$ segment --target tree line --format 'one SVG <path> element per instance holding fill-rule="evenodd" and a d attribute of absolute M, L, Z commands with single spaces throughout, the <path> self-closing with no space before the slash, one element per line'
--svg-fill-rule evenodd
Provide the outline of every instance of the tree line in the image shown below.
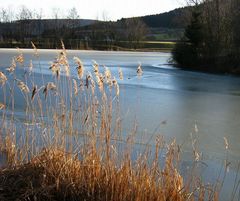
<path fill-rule="evenodd" d="M 186 27 L 184 36 L 179 43 L 178 42 L 173 51 L 173 58 L 180 67 L 187 69 L 199 70 L 204 71 L 224 73 L 240 73 L 240 25 L 239 21 L 240 17 L 240 0 L 204 0 L 200 1 L 196 0 L 189 0 L 189 3 L 193 3 L 189 25 Z"/>
<path fill-rule="evenodd" d="M 140 17 L 141 20 L 150 27 L 157 28 L 157 27 L 172 28 L 176 29 L 177 28 L 185 28 L 187 24 L 188 20 L 187 22 L 186 18 L 189 14 L 190 11 L 191 13 L 191 6 L 185 6 L 187 7 L 179 8 L 175 9 L 168 12 L 166 12 L 159 14 L 151 15 Z"/>
<path fill-rule="evenodd" d="M 139 18 L 134 18 L 124 19 L 117 22 L 113 22 L 103 16 L 104 20 L 92 20 L 80 19 L 77 9 L 75 8 L 70 9 L 66 14 L 61 13 L 58 9 L 53 9 L 51 19 L 45 19 L 42 10 L 37 11 L 35 10 L 31 10 L 24 6 L 22 6 L 15 12 L 9 8 L 8 9 L 4 8 L 0 9 L 0 40 L 6 47 L 16 44 L 21 47 L 26 47 L 31 46 L 31 41 L 34 41 L 41 48 L 57 48 L 60 44 L 60 40 L 63 40 L 67 48 L 78 49 L 113 49 L 117 47 L 130 48 L 139 48 L 141 45 L 140 41 L 142 41 L 146 36 L 149 30 L 146 24 Z"/>

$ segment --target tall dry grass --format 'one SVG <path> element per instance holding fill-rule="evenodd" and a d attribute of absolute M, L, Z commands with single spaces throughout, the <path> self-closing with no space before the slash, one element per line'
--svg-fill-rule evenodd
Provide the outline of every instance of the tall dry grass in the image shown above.
<path fill-rule="evenodd" d="M 63 42 L 62 49 L 56 58 L 50 65 L 49 70 L 53 73 L 50 80 L 44 76 L 38 78 L 33 69 L 41 66 L 34 66 L 32 62 L 25 70 L 24 79 L 20 80 L 16 70 L 24 66 L 24 56 L 20 49 L 18 55 L 12 59 L 12 63 L 5 71 L 0 73 L 1 94 L 4 96 L 3 101 L 0 105 L 1 115 L 1 157 L 6 156 L 0 171 L 0 200 L 78 200 L 95 201 L 99 200 L 114 201 L 155 201 L 218 200 L 218 192 L 216 186 L 205 185 L 192 175 L 192 179 L 184 180 L 179 171 L 179 164 L 181 153 L 180 147 L 174 142 L 170 144 L 165 144 L 162 138 L 158 137 L 154 148 L 145 146 L 136 152 L 134 142 L 135 132 L 127 135 L 122 133 L 119 100 L 121 93 L 118 82 L 118 78 L 113 77 L 110 70 L 106 67 L 101 67 L 93 60 L 93 72 L 88 72 L 84 69 L 84 65 L 80 58 L 74 57 L 75 65 L 71 67 Z M 14 107 L 19 99 L 23 101 L 24 115 L 19 121 Z M 140 64 L 136 70 L 136 74 L 139 78 L 144 73 Z M 39 60 L 39 53 L 33 43 L 33 55 Z M 123 72 L 119 68 L 119 80 L 124 79 Z M 71 76 L 71 69 L 75 69 L 77 78 Z M 160 159 L 164 152 L 164 161 Z"/>

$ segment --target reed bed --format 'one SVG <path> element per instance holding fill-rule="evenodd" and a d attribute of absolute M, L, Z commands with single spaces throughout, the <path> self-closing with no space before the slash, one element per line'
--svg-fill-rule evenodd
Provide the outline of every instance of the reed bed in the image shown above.
<path fill-rule="evenodd" d="M 189 171 L 188 181 L 181 176 L 179 169 L 181 150 L 174 140 L 171 144 L 164 143 L 163 137 L 157 137 L 154 146 L 142 145 L 140 149 L 136 151 L 135 136 L 135 131 L 128 134 L 122 132 L 119 97 L 121 93 L 118 80 L 124 80 L 124 72 L 118 68 L 119 78 L 113 77 L 111 71 L 106 67 L 99 66 L 97 62 L 93 60 L 92 71 L 87 72 L 80 58 L 74 56 L 75 65 L 71 66 L 63 42 L 62 48 L 53 62 L 48 66 L 53 76 L 38 76 L 34 69 L 42 69 L 40 64 L 34 64 L 31 60 L 28 66 L 20 49 L 19 54 L 12 59 L 12 63 L 4 72 L 0 72 L 0 80 L 2 99 L 0 105 L 1 119 L 0 138 L 1 157 L 6 159 L 1 163 L 0 176 L 0 200 L 49 200 L 122 201 L 169 201 L 218 200 L 218 190 L 217 185 L 205 185 Z M 24 109 L 24 114 L 19 121 L 16 115 L 17 111 L 15 107 L 20 100 Z M 136 70 L 136 76 L 141 77 L 144 72 L 140 63 Z M 36 47 L 33 43 L 33 56 L 38 60 L 39 54 Z M 194 150 L 195 160 L 197 160 L 198 152 Z M 19 76 L 18 68 L 23 72 L 23 76 Z M 77 76 L 71 75 L 74 70 Z"/>

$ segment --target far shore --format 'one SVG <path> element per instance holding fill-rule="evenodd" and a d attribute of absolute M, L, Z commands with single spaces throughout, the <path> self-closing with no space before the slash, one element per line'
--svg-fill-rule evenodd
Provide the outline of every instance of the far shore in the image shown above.
<path fill-rule="evenodd" d="M 88 49 L 67 49 L 66 47 L 67 51 L 72 51 L 91 52 L 127 52 L 131 53 L 138 52 L 156 52 L 171 53 L 171 50 L 173 49 L 130 49 L 112 50 L 106 50 Z M 37 49 L 40 51 L 61 51 L 61 49 L 59 48 L 53 49 L 41 48 Z M 18 48 L 19 47 L 14 47 L 16 48 L 0 48 L 0 51 L 16 51 Z M 20 49 L 28 52 L 29 51 L 33 51 L 33 49 L 31 48 L 19 48 Z"/>
<path fill-rule="evenodd" d="M 123 45 L 113 44 L 109 45 L 100 43 L 99 44 L 97 43 L 93 45 L 82 46 L 78 46 L 78 44 L 69 44 L 68 41 L 64 41 L 64 42 L 66 49 L 73 50 L 80 50 L 107 51 L 117 51 L 138 52 L 171 52 L 175 45 L 176 41 L 144 41 L 134 42 L 123 41 L 125 42 L 120 41 L 116 41 L 116 43 L 123 43 Z M 32 47 L 31 41 L 25 42 L 27 43 L 11 42 L 4 41 L 0 42 L 0 49 L 4 48 L 8 49 L 10 48 L 31 49 Z M 54 43 L 48 44 L 36 42 L 33 41 L 37 48 L 40 49 L 61 49 L 61 43 Z"/>
<path fill-rule="evenodd" d="M 90 51 L 103 52 L 162 52 L 171 53 L 172 49 L 171 48 L 167 48 L 151 49 L 132 49 L 122 48 L 118 50 L 104 49 L 71 49 L 65 48 L 69 51 L 82 51 L 86 52 Z M 38 48 L 38 50 L 45 50 L 50 51 L 61 50 L 61 48 L 51 49 L 53 48 Z M 3 47 L 5 48 L 0 48 L 0 50 L 14 50 L 20 47 Z M 33 50 L 30 48 L 19 48 L 22 50 Z"/>

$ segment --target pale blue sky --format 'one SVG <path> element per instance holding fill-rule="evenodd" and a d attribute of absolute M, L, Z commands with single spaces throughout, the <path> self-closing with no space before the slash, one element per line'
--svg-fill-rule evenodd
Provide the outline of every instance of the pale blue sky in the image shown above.
<path fill-rule="evenodd" d="M 90 19 L 103 19 L 103 12 L 106 19 L 111 20 L 116 20 L 125 17 L 139 16 L 159 13 L 171 10 L 175 8 L 184 6 L 184 0 L 65 0 L 29 0 L 0 0 L 0 6 L 5 8 L 10 7 L 16 10 L 18 6 L 24 5 L 30 9 L 40 10 L 42 7 L 43 11 L 44 18 L 48 18 L 53 16 L 52 12 L 53 8 L 58 8 L 60 11 L 60 15 L 67 15 L 68 10 L 73 7 L 76 7 L 81 18 Z"/>

